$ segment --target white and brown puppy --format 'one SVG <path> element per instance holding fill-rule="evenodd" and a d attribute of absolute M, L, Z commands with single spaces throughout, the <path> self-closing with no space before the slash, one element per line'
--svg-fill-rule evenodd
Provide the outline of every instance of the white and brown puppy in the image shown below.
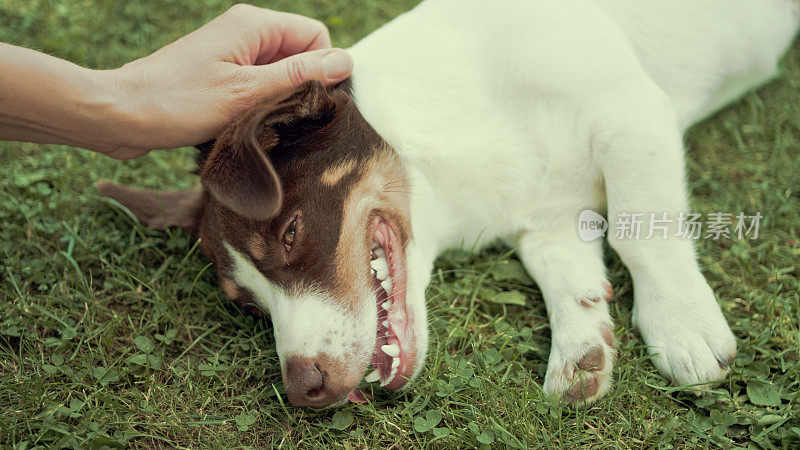
<path fill-rule="evenodd" d="M 543 389 L 577 404 L 592 402 L 610 389 L 614 349 L 611 318 L 605 300 L 610 297 L 600 242 L 582 242 L 575 227 L 579 211 L 589 208 L 609 213 L 666 213 L 671 220 L 688 209 L 682 136 L 687 127 L 776 74 L 776 63 L 798 30 L 797 0 L 429 0 L 365 38 L 350 50 L 357 64 L 350 82 L 328 90 L 313 82 L 259 105 L 233 123 L 201 157 L 201 188 L 180 192 L 145 192 L 102 182 L 100 191 L 119 200 L 150 227 L 183 226 L 195 231 L 207 256 L 216 265 L 224 292 L 241 303 L 253 303 L 271 315 L 289 401 L 298 406 L 325 407 L 346 400 L 370 364 L 376 370 L 366 377 L 389 389 L 401 389 L 420 372 L 427 345 L 425 294 L 435 256 L 442 250 L 465 241 L 483 243 L 502 236 L 510 239 L 543 292 L 552 328 L 552 348 Z M 693 243 L 670 234 L 667 239 L 619 240 L 612 221 L 608 242 L 631 271 L 635 292 L 634 317 L 658 369 L 677 384 L 710 382 L 724 377 L 737 344 L 697 263 Z"/>

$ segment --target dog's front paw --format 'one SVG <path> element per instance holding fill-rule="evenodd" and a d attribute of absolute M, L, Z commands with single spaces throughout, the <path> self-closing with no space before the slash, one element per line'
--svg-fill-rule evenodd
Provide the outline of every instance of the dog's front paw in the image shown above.
<path fill-rule="evenodd" d="M 695 384 L 718 381 L 725 377 L 736 352 L 736 341 L 715 299 L 712 291 L 703 280 L 703 285 L 694 291 L 694 295 L 682 295 L 679 299 L 671 298 L 651 297 L 642 302 L 637 298 L 633 314 L 634 323 L 640 331 L 656 368 L 675 385 Z M 708 388 L 707 384 L 699 384 L 697 388 Z M 686 291 L 674 294 L 687 294 Z"/>
<path fill-rule="evenodd" d="M 577 406 L 589 405 L 604 395 L 610 389 L 612 382 L 612 372 L 615 353 L 613 335 L 608 321 L 586 329 L 573 329 L 571 335 L 561 338 L 554 336 L 544 384 L 544 391 L 548 395 L 562 399 Z"/>

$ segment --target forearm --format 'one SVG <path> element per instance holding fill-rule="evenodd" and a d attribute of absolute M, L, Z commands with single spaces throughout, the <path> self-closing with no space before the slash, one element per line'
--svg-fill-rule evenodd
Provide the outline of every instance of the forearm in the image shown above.
<path fill-rule="evenodd" d="M 279 92 L 294 89 L 304 81 L 317 80 L 331 86 L 346 79 L 352 70 L 353 61 L 342 49 L 331 49 L 328 31 L 321 22 L 297 15 L 272 11 L 247 5 L 237 5 L 191 33 L 147 56 L 112 70 L 91 70 L 35 51 L 0 43 L 0 140 L 12 140 L 64 144 L 91 149 L 115 158 L 126 159 L 146 154 L 150 150 L 194 145 L 211 140 L 227 125 L 254 104 Z"/>
<path fill-rule="evenodd" d="M 130 147 L 131 129 L 135 130 L 136 124 L 132 114 L 123 109 L 119 100 L 119 88 L 112 83 L 113 78 L 108 71 L 90 70 L 51 56 L 31 50 L 0 43 L 0 140 L 10 140 L 71 145 L 87 148 L 105 153 L 112 153 L 122 147 Z"/>

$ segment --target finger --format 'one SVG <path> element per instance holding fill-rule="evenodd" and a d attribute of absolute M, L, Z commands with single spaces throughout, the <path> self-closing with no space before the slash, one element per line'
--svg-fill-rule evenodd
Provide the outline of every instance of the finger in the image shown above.
<path fill-rule="evenodd" d="M 269 36 L 262 44 L 255 61 L 257 65 L 272 63 L 293 55 L 309 51 L 332 48 L 329 33 L 325 25 L 316 20 L 294 14 L 284 13 L 275 13 L 279 15 L 273 19 L 278 21 Z"/>
<path fill-rule="evenodd" d="M 271 64 L 260 66 L 253 66 L 242 68 L 250 72 L 251 79 L 257 86 L 261 86 L 260 95 L 266 95 L 283 90 L 295 88 L 304 82 L 311 80 L 317 80 L 326 85 L 330 85 L 340 82 L 349 76 L 353 67 L 353 60 L 347 52 L 341 49 L 334 49 L 330 50 L 316 50 L 291 56 Z"/>
<path fill-rule="evenodd" d="M 218 32 L 222 30 L 227 34 L 234 33 L 242 43 L 246 46 L 245 55 L 237 55 L 235 59 L 237 63 L 258 64 L 267 64 L 301 52 L 331 48 L 330 36 L 323 22 L 296 14 L 279 12 L 244 4 L 232 6 L 225 14 L 219 17 Z"/>
<path fill-rule="evenodd" d="M 287 13 L 280 13 L 279 19 L 281 26 L 283 39 L 281 49 L 284 53 L 299 53 L 303 51 L 308 51 L 331 48 L 331 41 L 328 29 L 323 23 L 318 20 L 295 14 Z"/>

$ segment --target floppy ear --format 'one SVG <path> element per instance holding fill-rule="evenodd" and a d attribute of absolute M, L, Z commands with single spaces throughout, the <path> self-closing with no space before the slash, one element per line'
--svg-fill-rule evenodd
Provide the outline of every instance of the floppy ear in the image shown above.
<path fill-rule="evenodd" d="M 201 181 L 211 195 L 223 205 L 244 217 L 261 221 L 275 217 L 281 211 L 283 192 L 279 177 L 268 156 L 276 147 L 285 147 L 331 120 L 335 111 L 335 101 L 320 82 L 315 81 L 304 83 L 292 92 L 262 102 L 238 119 L 219 136 L 211 150 L 204 159 L 200 172 Z"/>
<path fill-rule="evenodd" d="M 202 215 L 205 202 L 205 196 L 202 187 L 177 191 L 139 190 L 120 185 L 101 179 L 97 184 L 100 194 L 114 199 L 129 209 L 136 216 L 138 220 L 149 228 L 161 230 L 171 226 L 178 226 L 193 232 Z"/>

